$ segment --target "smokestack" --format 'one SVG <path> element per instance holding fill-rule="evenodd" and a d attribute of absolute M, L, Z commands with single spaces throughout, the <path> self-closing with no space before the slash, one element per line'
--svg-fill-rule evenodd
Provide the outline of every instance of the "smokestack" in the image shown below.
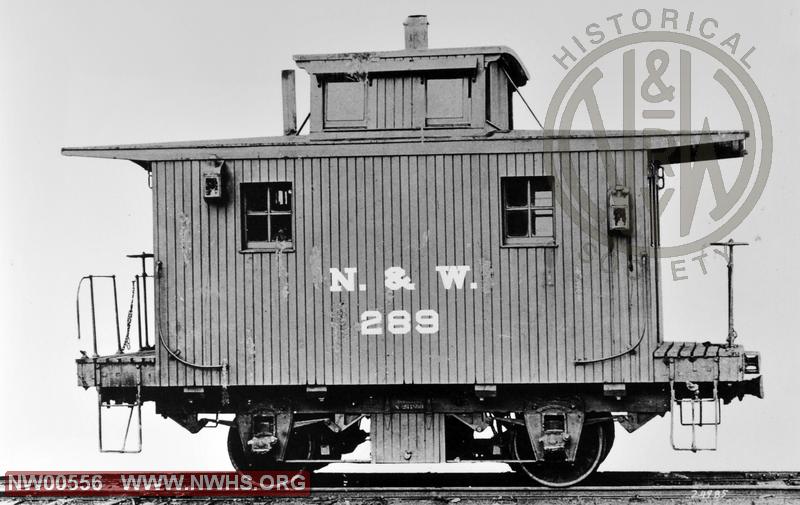
<path fill-rule="evenodd" d="M 426 15 L 412 15 L 407 17 L 406 21 L 404 22 L 405 32 L 405 48 L 408 50 L 428 49 L 428 23 Z"/>
<path fill-rule="evenodd" d="M 295 74 L 295 70 L 284 70 L 281 72 L 282 86 L 283 117 L 283 135 L 293 135 L 297 133 L 296 104 L 296 95 Z"/>

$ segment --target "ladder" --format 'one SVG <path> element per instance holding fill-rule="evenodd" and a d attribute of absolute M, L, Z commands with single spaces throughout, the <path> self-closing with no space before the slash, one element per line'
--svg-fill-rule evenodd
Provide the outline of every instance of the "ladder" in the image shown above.
<path fill-rule="evenodd" d="M 701 391 L 700 385 L 687 381 L 683 383 L 677 383 L 683 385 L 680 391 L 676 393 L 676 382 L 673 376 L 670 380 L 670 395 L 671 399 L 670 410 L 670 440 L 674 450 L 691 451 L 713 451 L 717 449 L 718 435 L 718 427 L 721 422 L 721 408 L 718 393 L 718 380 L 713 380 L 711 393 Z M 700 434 L 709 433 L 709 429 L 713 434 L 710 445 L 699 445 L 698 441 Z M 681 440 L 675 435 L 678 431 L 689 434 L 688 443 Z"/>
<path fill-rule="evenodd" d="M 140 453 L 142 450 L 142 414 L 141 409 L 142 405 L 141 382 L 141 367 L 139 366 L 139 373 L 137 376 L 135 397 L 132 402 L 113 402 L 109 400 L 104 400 L 100 387 L 97 392 L 98 398 L 98 431 L 99 451 L 102 453 Z M 117 448 L 108 448 L 104 447 L 103 436 L 103 408 L 107 409 L 116 408 L 128 408 L 129 412 L 121 446 Z M 134 447 L 128 449 L 128 441 L 135 413 L 135 423 L 136 443 Z"/>

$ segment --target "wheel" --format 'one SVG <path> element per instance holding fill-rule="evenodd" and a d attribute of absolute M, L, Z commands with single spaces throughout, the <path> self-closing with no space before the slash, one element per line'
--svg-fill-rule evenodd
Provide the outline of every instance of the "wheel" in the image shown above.
<path fill-rule="evenodd" d="M 307 464 L 278 462 L 271 453 L 265 454 L 255 454 L 244 449 L 241 443 L 238 427 L 234 425 L 229 428 L 227 440 L 227 449 L 232 466 L 237 470 L 285 470 L 294 471 L 307 469 L 314 470 Z M 306 459 L 311 458 L 313 451 L 313 440 L 310 436 L 294 433 L 285 454 L 286 459 Z"/>
<path fill-rule="evenodd" d="M 604 462 L 610 451 L 612 447 L 615 440 L 615 428 L 613 419 L 609 419 L 600 423 L 601 428 L 603 431 L 604 443 L 603 452 L 601 457 L 600 464 Z"/>
<path fill-rule="evenodd" d="M 516 463 L 511 465 L 514 470 L 523 473 L 540 484 L 551 487 L 567 487 L 575 484 L 583 480 L 594 472 L 601 462 L 606 444 L 605 430 L 600 423 L 584 425 L 574 462 L 548 461 L 529 463 Z M 512 456 L 518 460 L 535 459 L 534 453 L 526 429 L 517 429 L 512 437 L 511 450 Z"/>

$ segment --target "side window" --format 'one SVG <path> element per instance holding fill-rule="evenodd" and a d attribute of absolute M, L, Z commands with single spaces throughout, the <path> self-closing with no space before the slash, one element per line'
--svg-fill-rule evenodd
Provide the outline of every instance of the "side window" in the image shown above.
<path fill-rule="evenodd" d="M 503 240 L 504 245 L 555 245 L 553 192 L 554 180 L 552 176 L 537 176 L 535 177 L 505 177 L 501 179 L 502 194 Z"/>
<path fill-rule="evenodd" d="M 323 96 L 324 128 L 363 128 L 367 127 L 366 112 L 366 81 L 328 81 L 323 83 Z"/>
<path fill-rule="evenodd" d="M 427 78 L 426 83 L 425 95 L 426 101 L 426 126 L 469 126 L 471 121 L 471 79 L 467 77 L 458 77 L 454 78 Z"/>
<path fill-rule="evenodd" d="M 242 227 L 242 245 L 244 249 L 250 250 L 265 249 L 272 250 L 285 248 L 291 246 L 293 237 L 292 222 L 293 205 L 292 196 L 292 182 L 269 182 L 267 183 L 241 183 Z"/>

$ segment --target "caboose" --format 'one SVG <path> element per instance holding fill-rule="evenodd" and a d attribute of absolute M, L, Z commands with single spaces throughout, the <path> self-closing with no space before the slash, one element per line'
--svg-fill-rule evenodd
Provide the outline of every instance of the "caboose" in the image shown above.
<path fill-rule="evenodd" d="M 141 403 L 155 401 L 156 411 L 192 432 L 220 423 L 229 425 L 228 450 L 235 469 L 313 469 L 341 459 L 369 439 L 371 463 L 505 462 L 544 485 L 563 486 L 577 483 L 596 470 L 613 446 L 615 421 L 631 432 L 656 416 L 670 413 L 675 448 L 702 449 L 700 433 L 719 424 L 720 402 L 750 394 L 761 397 L 759 356 L 732 342 L 721 344 L 666 341 L 662 326 L 658 201 L 664 165 L 744 156 L 747 131 L 653 133 L 520 131 L 513 128 L 512 97 L 530 78 L 514 51 L 502 46 L 429 50 L 425 16 L 410 16 L 405 23 L 405 49 L 399 51 L 302 55 L 293 58 L 310 77 L 310 115 L 297 127 L 294 70 L 282 71 L 284 135 L 275 137 L 62 149 L 64 155 L 131 160 L 149 173 L 153 198 L 153 252 L 134 255 L 143 265 L 134 281 L 125 342 L 136 325 L 140 348 L 129 351 L 123 343 L 117 315 L 117 352 L 98 355 L 94 299 L 100 282 L 117 282 L 114 276 L 86 276 L 81 283 L 92 299 L 77 312 L 91 310 L 95 351 L 76 360 L 79 386 L 98 388 L 99 408 L 122 405 L 141 420 Z"/>

